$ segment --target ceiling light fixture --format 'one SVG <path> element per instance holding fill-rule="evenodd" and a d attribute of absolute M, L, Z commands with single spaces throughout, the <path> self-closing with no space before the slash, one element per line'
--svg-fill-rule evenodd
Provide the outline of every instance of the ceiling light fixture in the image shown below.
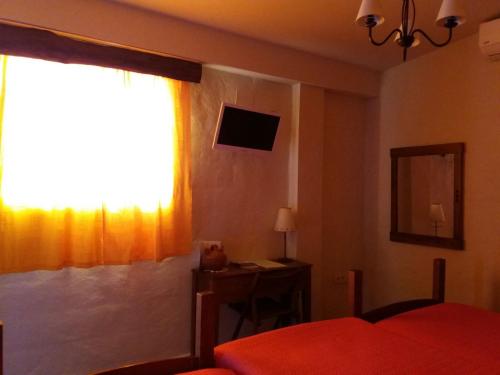
<path fill-rule="evenodd" d="M 452 30 L 465 22 L 465 14 L 461 7 L 458 0 L 443 0 L 435 23 L 439 26 L 448 28 L 449 31 L 447 40 L 441 43 L 436 42 L 429 37 L 424 31 L 415 27 L 416 10 L 414 0 L 403 0 L 401 15 L 401 26 L 393 30 L 385 39 L 380 42 L 373 40 L 372 29 L 384 22 L 384 18 L 382 14 L 382 9 L 379 0 L 362 0 L 361 5 L 356 20 L 357 25 L 369 28 L 369 39 L 372 44 L 379 46 L 383 45 L 395 34 L 394 41 L 398 43 L 404 49 L 403 54 L 403 60 L 406 61 L 407 53 L 407 48 L 416 47 L 420 42 L 416 35 L 420 34 L 436 47 L 442 47 L 448 44 L 452 38 Z"/>

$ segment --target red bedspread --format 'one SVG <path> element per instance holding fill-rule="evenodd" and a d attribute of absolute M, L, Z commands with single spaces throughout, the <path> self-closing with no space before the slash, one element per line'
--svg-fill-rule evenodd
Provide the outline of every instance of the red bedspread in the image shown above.
<path fill-rule="evenodd" d="M 408 338 L 416 342 L 437 348 L 444 348 L 447 352 L 456 354 L 472 360 L 495 363 L 500 374 L 500 314 L 460 304 L 444 303 L 404 313 L 377 323 L 376 326 L 385 330 Z"/>
<path fill-rule="evenodd" d="M 210 369 L 204 369 L 193 371 L 180 373 L 176 375 L 236 375 L 233 371 L 226 369 L 208 368 Z"/>
<path fill-rule="evenodd" d="M 346 374 L 493 374 L 497 370 L 488 363 L 471 362 L 458 356 L 449 356 L 447 351 L 424 345 L 386 331 L 366 322 L 353 318 L 345 318 L 298 325 L 234 341 L 218 346 L 215 350 L 216 363 L 218 367 L 232 368 L 238 375 L 271 375 Z"/>

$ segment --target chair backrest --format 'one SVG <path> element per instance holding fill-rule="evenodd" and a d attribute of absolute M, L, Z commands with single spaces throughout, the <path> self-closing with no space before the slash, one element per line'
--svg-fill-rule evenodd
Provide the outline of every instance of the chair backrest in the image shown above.
<path fill-rule="evenodd" d="M 299 290 L 299 285 L 301 273 L 300 270 L 278 270 L 272 271 L 258 272 L 255 277 L 254 283 L 250 297 L 253 298 L 274 297 L 278 297 L 286 295 L 291 295 L 295 293 Z"/>

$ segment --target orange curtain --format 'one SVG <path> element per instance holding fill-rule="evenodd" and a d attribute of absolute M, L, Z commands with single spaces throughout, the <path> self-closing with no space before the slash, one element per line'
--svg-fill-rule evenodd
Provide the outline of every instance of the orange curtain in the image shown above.
<path fill-rule="evenodd" d="M 2 74 L 0 94 L 0 273 L 57 269 L 67 266 L 86 267 L 109 264 L 125 264 L 141 260 L 160 260 L 170 256 L 189 253 L 191 249 L 190 121 L 189 84 L 162 78 L 96 67 L 68 65 L 29 59 L 1 56 Z"/>

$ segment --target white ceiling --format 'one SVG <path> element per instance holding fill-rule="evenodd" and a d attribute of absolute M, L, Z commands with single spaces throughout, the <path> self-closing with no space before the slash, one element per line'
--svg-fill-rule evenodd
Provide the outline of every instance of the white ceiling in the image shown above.
<path fill-rule="evenodd" d="M 402 49 L 392 42 L 380 47 L 373 46 L 368 42 L 367 29 L 356 26 L 354 22 L 361 0 L 113 0 L 123 3 L 234 33 L 282 45 L 379 70 L 383 70 L 402 62 Z M 476 33 L 480 22 L 500 17 L 500 0 L 464 0 L 467 22 L 455 30 L 454 40 Z M 438 41 L 444 40 L 447 36 L 447 29 L 435 27 L 434 22 L 442 0 L 415 0 L 417 11 L 416 25 Z M 373 30 L 375 38 L 380 40 L 400 24 L 401 0 L 381 0 L 385 18 L 385 23 Z M 409 59 L 434 50 L 427 42 L 423 41 L 418 47 L 409 51 Z"/>

